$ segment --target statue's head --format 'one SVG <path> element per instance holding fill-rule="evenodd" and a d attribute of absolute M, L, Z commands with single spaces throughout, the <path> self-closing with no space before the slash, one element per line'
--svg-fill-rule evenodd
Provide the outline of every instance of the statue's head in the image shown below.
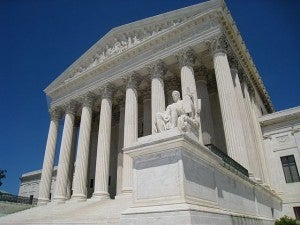
<path fill-rule="evenodd" d="M 180 92 L 175 90 L 175 91 L 172 92 L 172 97 L 174 102 L 178 102 L 176 101 L 180 100 Z"/>

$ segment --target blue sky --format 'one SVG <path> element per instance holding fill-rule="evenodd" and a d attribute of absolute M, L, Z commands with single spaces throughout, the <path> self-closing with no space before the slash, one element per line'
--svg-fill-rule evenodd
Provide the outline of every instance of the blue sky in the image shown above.
<path fill-rule="evenodd" d="M 130 0 L 112 0 L 108 1 L 84 0 L 0 0 L 0 98 L 1 102 L 0 119 L 0 168 L 7 169 L 7 177 L 0 188 L 14 194 L 18 194 L 19 178 L 22 173 L 41 168 L 48 130 L 49 122 L 46 97 L 42 90 L 98 40 L 114 27 L 162 13 L 199 3 L 203 1 L 183 0 L 146 0 L 142 1 Z M 242 1 L 237 0 L 227 0 L 227 4 L 270 95 L 276 110 L 280 110 L 300 105 L 300 28 L 299 1 L 267 0 Z"/>

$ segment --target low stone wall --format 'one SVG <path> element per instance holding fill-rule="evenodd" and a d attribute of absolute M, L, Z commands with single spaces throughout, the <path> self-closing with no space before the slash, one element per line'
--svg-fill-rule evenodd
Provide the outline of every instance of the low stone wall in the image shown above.
<path fill-rule="evenodd" d="M 21 211 L 34 207 L 33 205 L 24 204 L 18 203 L 4 202 L 0 202 L 0 217 L 10 214 L 12 214 L 16 212 Z"/>

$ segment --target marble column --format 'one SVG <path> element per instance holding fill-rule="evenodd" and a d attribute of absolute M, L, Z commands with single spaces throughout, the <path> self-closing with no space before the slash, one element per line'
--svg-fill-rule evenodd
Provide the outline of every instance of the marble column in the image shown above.
<path fill-rule="evenodd" d="M 118 104 L 120 108 L 119 130 L 118 143 L 118 148 L 117 175 L 117 195 L 120 195 L 122 190 L 122 179 L 123 161 L 123 151 L 124 133 L 124 124 L 125 108 L 125 104 L 124 99 L 120 99 L 120 101 L 118 101 Z M 151 131 L 150 129 L 149 131 Z"/>
<path fill-rule="evenodd" d="M 246 156 L 247 154 L 246 149 L 245 138 L 243 134 L 243 130 L 241 118 L 239 113 L 238 102 L 236 97 L 234 88 L 233 81 L 227 56 L 226 52 L 222 45 L 221 39 L 217 39 L 212 42 L 213 54 L 213 60 L 218 91 L 224 128 L 227 150 L 228 155 L 239 163 L 246 168 L 249 168 L 249 164 Z"/>
<path fill-rule="evenodd" d="M 262 174 L 261 167 L 258 162 L 260 162 L 256 149 L 256 141 L 254 137 L 254 126 L 253 126 L 251 113 L 250 96 L 248 91 L 247 82 L 247 76 L 240 71 L 238 75 L 236 70 L 232 70 L 233 74 L 235 74 L 235 81 L 237 94 L 238 96 L 239 94 L 241 103 L 244 107 L 241 112 L 241 116 L 243 116 L 243 121 L 245 128 L 245 133 L 248 153 L 249 165 L 249 174 L 250 178 L 252 176 L 256 181 L 261 182 Z M 242 92 L 238 91 L 241 87 Z"/>
<path fill-rule="evenodd" d="M 207 85 L 208 79 L 208 71 L 205 67 L 201 67 L 197 72 L 196 77 L 197 95 L 201 100 L 201 104 L 200 119 L 202 128 L 203 136 L 203 145 L 215 143 L 214 142 L 214 130 L 212 116 L 211 108 L 208 91 Z"/>
<path fill-rule="evenodd" d="M 270 184 L 269 174 L 267 166 L 267 162 L 266 162 L 264 149 L 262 141 L 263 139 L 260 125 L 258 121 L 257 111 L 257 107 L 255 101 L 255 92 L 253 88 L 250 92 L 251 106 L 252 120 L 254 127 L 254 134 L 256 141 L 256 148 L 258 156 L 259 156 L 261 169 L 262 171 L 262 180 L 265 185 L 269 186 Z"/>
<path fill-rule="evenodd" d="M 100 199 L 109 198 L 108 188 L 109 174 L 110 151 L 111 133 L 112 108 L 112 86 L 109 84 L 102 89 L 102 95 L 100 115 L 99 126 L 98 137 L 97 154 L 96 163 L 95 182 L 95 186 L 93 196 L 94 200 L 95 198 Z"/>
<path fill-rule="evenodd" d="M 277 175 L 282 173 L 282 168 L 278 167 L 271 167 L 273 166 L 272 163 L 279 159 L 277 155 L 272 151 L 274 151 L 272 147 L 272 135 L 264 135 L 263 138 L 263 146 L 266 153 L 266 163 L 268 163 L 268 168 L 272 168 L 272 173 L 270 173 L 270 180 L 270 184 L 271 188 L 276 190 L 277 194 L 281 195 L 283 194 L 281 189 L 280 187 L 281 181 L 281 177 Z"/>
<path fill-rule="evenodd" d="M 78 108 L 78 106 L 76 102 L 72 101 L 66 105 L 66 112 L 64 125 L 61 144 L 57 173 L 56 182 L 55 194 L 53 198 L 54 202 L 62 203 L 66 201 L 67 193 L 67 182 L 69 173 L 71 148 L 72 146 L 72 142 L 74 123 L 75 114 Z"/>
<path fill-rule="evenodd" d="M 39 191 L 38 204 L 39 205 L 47 204 L 49 201 L 49 197 L 51 188 L 52 174 L 53 170 L 55 153 L 56 147 L 57 137 L 59 125 L 59 122 L 62 114 L 60 109 L 54 109 L 50 110 L 50 115 L 51 119 L 49 128 L 47 141 L 44 158 L 42 170 L 41 179 L 39 187 Z"/>
<path fill-rule="evenodd" d="M 166 72 L 166 68 L 164 64 L 161 60 L 159 60 L 150 66 L 151 82 L 151 111 L 152 123 L 151 121 L 152 127 L 152 133 L 157 133 L 155 132 L 155 128 L 156 114 L 159 112 L 164 112 L 166 108 L 165 103 L 164 83 L 163 78 Z"/>
<path fill-rule="evenodd" d="M 79 136 L 77 151 L 75 171 L 73 185 L 73 193 L 72 198 L 73 200 L 82 201 L 86 200 L 87 196 L 87 184 L 88 164 L 90 145 L 91 128 L 92 114 L 92 110 L 94 99 L 94 93 L 89 93 L 84 96 L 81 118 Z"/>
<path fill-rule="evenodd" d="M 124 127 L 124 148 L 130 147 L 134 143 L 137 141 L 138 135 L 138 103 L 137 86 L 137 82 L 136 75 L 131 75 L 126 78 L 127 85 L 126 90 L 125 110 Z M 123 156 L 123 170 L 122 189 L 122 193 L 132 193 L 132 169 L 133 171 L 132 164 L 132 158 L 128 154 L 124 153 Z"/>
<path fill-rule="evenodd" d="M 72 194 L 72 188 L 74 179 L 75 161 L 76 147 L 77 143 L 77 139 L 80 123 L 80 119 L 75 117 L 73 132 L 72 143 L 70 158 L 69 168 L 69 172 L 67 184 L 67 199 L 70 199 Z"/>
<path fill-rule="evenodd" d="M 187 48 L 180 52 L 177 57 L 179 64 L 181 73 L 181 76 L 182 98 L 187 95 L 191 95 L 193 99 L 194 102 L 197 115 L 196 116 L 199 122 L 199 143 L 203 143 L 202 129 L 200 119 L 198 114 L 200 111 L 200 107 L 198 98 L 193 66 L 194 66 L 196 58 L 195 54 L 193 50 L 189 48 Z"/>

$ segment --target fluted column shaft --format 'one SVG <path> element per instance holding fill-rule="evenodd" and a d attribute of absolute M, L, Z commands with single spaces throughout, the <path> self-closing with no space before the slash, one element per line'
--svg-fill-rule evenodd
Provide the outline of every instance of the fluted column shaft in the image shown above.
<path fill-rule="evenodd" d="M 137 141 L 138 135 L 138 97 L 136 87 L 136 81 L 133 77 L 129 77 L 127 81 L 126 94 L 125 107 L 124 130 L 124 148 L 132 146 L 133 143 Z M 132 158 L 128 154 L 124 153 L 123 156 L 123 170 L 122 189 L 122 193 L 132 193 Z"/>
<path fill-rule="evenodd" d="M 73 185 L 73 192 L 72 199 L 81 200 L 86 200 L 87 194 L 87 182 L 88 166 L 89 154 L 90 140 L 91 130 L 92 112 L 93 98 L 93 94 L 90 93 L 85 97 L 82 110 L 80 126 L 79 138 L 77 150 L 76 162 L 74 178 Z"/>
<path fill-rule="evenodd" d="M 61 115 L 60 111 L 56 110 L 54 110 L 50 112 L 51 118 L 49 129 L 47 141 L 44 158 L 43 165 L 39 190 L 38 204 L 40 205 L 45 204 L 49 202 L 49 198 L 51 186 L 52 175 L 54 163 L 54 159 L 56 147 L 57 137 L 58 132 L 59 122 Z"/>
<path fill-rule="evenodd" d="M 74 179 L 75 161 L 76 146 L 77 142 L 77 137 L 79 129 L 79 122 L 75 120 L 77 119 L 75 118 L 74 126 L 73 131 L 72 144 L 70 156 L 69 171 L 68 179 L 67 184 L 67 199 L 70 199 L 72 194 L 72 188 Z M 78 126 L 75 124 L 78 123 Z"/>
<path fill-rule="evenodd" d="M 195 54 L 192 49 L 185 49 L 179 54 L 177 58 L 178 58 L 179 65 L 181 68 L 181 79 L 182 95 L 183 99 L 185 95 L 191 95 L 193 99 L 195 106 L 196 112 L 199 109 L 197 92 L 196 83 L 195 79 L 193 66 L 195 62 L 196 56 L 195 58 Z M 196 115 L 199 122 L 199 143 L 203 143 L 202 129 L 200 120 L 199 115 Z"/>
<path fill-rule="evenodd" d="M 67 183 L 69 172 L 69 168 L 70 158 L 72 143 L 73 131 L 74 123 L 75 105 L 74 103 L 70 103 L 70 104 L 67 108 L 65 117 L 65 121 L 63 131 L 60 151 L 59 158 L 57 174 L 56 181 L 56 185 L 55 194 L 53 200 L 56 202 L 65 202 L 66 198 L 67 187 Z"/>
<path fill-rule="evenodd" d="M 117 195 L 121 194 L 122 188 L 122 179 L 123 161 L 123 151 L 124 133 L 124 121 L 125 111 L 124 102 L 123 105 L 120 106 L 120 111 L 119 128 L 118 147 L 118 158 L 117 177 Z M 151 131 L 150 128 L 149 131 Z"/>
<path fill-rule="evenodd" d="M 214 132 L 212 116 L 210 103 L 208 91 L 207 86 L 207 75 L 200 75 L 197 81 L 196 80 L 197 90 L 197 94 L 198 96 L 201 100 L 201 106 L 200 117 L 203 135 L 203 143 L 204 145 L 213 143 Z"/>
<path fill-rule="evenodd" d="M 156 63 L 152 65 L 150 70 L 151 76 L 151 105 L 152 129 L 152 133 L 155 133 L 155 128 L 156 114 L 159 112 L 164 112 L 166 107 L 165 105 L 165 101 L 164 84 L 163 77 L 166 71 L 164 64 L 162 61 L 157 61 Z"/>
<path fill-rule="evenodd" d="M 248 162 L 245 158 L 246 152 L 246 147 L 243 133 L 243 129 L 241 119 L 239 113 L 238 102 L 235 94 L 233 82 L 229 65 L 226 53 L 222 50 L 214 51 L 214 55 L 213 57 L 215 73 L 217 84 L 218 91 L 220 102 L 222 116 L 224 127 L 226 143 L 228 155 L 235 160 L 245 167 L 249 169 Z"/>
<path fill-rule="evenodd" d="M 95 187 L 93 195 L 93 198 L 109 198 L 108 188 L 109 174 L 110 151 L 111 131 L 112 109 L 112 102 L 111 98 L 112 90 L 110 86 L 106 86 L 102 92 L 101 109 L 100 114 L 99 129 L 98 136 L 97 155 L 96 162 L 95 183 Z"/>
<path fill-rule="evenodd" d="M 248 139 L 248 148 L 249 168 L 249 176 L 253 175 L 254 178 L 258 181 L 260 181 L 262 177 L 262 174 L 260 162 L 258 154 L 256 150 L 256 141 L 254 137 L 254 129 L 255 129 L 253 125 L 251 111 L 251 103 L 247 85 L 245 82 L 245 75 L 243 79 L 243 84 L 241 85 L 239 80 L 238 77 L 235 77 L 237 86 L 241 86 L 242 89 L 244 94 L 243 102 L 244 108 L 244 112 L 243 110 L 242 115 L 245 115 L 243 120 L 246 127 L 245 128 L 246 142 Z"/>
<path fill-rule="evenodd" d="M 251 107 L 252 119 L 254 127 L 255 136 L 257 147 L 257 152 L 260 159 L 260 164 L 262 171 L 262 175 L 263 175 L 262 179 L 265 184 L 270 185 L 269 172 L 268 173 L 267 163 L 266 161 L 264 149 L 262 141 L 263 139 L 259 122 L 258 123 L 258 118 L 257 114 L 255 101 L 254 96 L 254 92 L 253 95 L 251 97 Z"/>

